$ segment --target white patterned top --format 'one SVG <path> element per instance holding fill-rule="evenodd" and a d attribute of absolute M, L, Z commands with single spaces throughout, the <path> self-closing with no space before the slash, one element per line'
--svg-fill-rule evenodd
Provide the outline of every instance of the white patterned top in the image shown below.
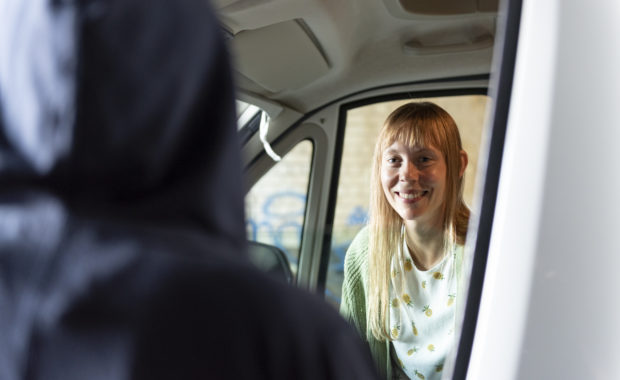
<path fill-rule="evenodd" d="M 392 355 L 397 355 L 393 359 L 410 379 L 441 379 L 444 361 L 454 345 L 455 337 L 454 329 L 455 325 L 457 280 L 455 264 L 456 249 L 462 249 L 462 246 L 458 246 L 445 256 L 443 260 L 427 271 L 420 271 L 414 264 L 410 256 L 403 233 L 403 243 L 397 255 L 392 260 L 391 266 L 392 270 L 390 293 L 390 329 L 392 340 Z"/>

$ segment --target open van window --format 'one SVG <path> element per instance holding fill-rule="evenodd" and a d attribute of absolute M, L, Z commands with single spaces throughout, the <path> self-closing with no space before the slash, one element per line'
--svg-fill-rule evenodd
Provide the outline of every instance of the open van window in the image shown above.
<path fill-rule="evenodd" d="M 325 287 L 325 298 L 337 308 L 340 303 L 345 254 L 355 236 L 368 222 L 368 215 L 371 183 L 370 185 L 373 150 L 380 130 L 388 114 L 401 105 L 411 102 L 432 102 L 444 108 L 455 120 L 460 133 L 463 146 L 469 157 L 469 161 L 464 177 L 464 200 L 471 209 L 473 202 L 474 187 L 477 176 L 478 157 L 481 138 L 490 100 L 483 91 L 475 90 L 471 95 L 455 95 L 414 98 L 399 100 L 382 101 L 378 98 L 375 103 L 365 104 L 368 100 L 363 103 L 351 103 L 341 111 L 346 113 L 346 122 L 344 126 L 344 137 L 334 218 L 332 225 L 330 258 L 327 270 L 327 281 Z"/>

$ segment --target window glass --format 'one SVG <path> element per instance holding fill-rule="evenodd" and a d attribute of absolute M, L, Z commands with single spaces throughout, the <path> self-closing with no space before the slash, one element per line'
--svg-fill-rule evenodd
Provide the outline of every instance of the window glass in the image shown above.
<path fill-rule="evenodd" d="M 296 275 L 306 203 L 313 147 L 311 141 L 305 140 L 298 144 L 267 172 L 253 187 L 245 197 L 246 225 L 248 239 L 275 246 L 281 249 L 286 255 L 289 261 L 293 275 Z"/>
<path fill-rule="evenodd" d="M 379 103 L 348 110 L 340 172 L 335 213 L 333 225 L 330 260 L 328 268 L 326 291 L 326 299 L 335 306 L 339 306 L 343 277 L 344 259 L 346 251 L 356 234 L 367 222 L 370 185 L 371 163 L 374 151 L 374 147 L 379 131 L 388 115 L 399 106 L 413 100 L 404 100 Z M 442 107 L 455 119 L 460 132 L 463 146 L 468 154 L 469 161 L 465 174 L 464 198 L 467 204 L 471 206 L 477 166 L 479 145 L 489 100 L 486 95 L 468 95 L 418 99 L 414 101 L 430 101 Z"/>

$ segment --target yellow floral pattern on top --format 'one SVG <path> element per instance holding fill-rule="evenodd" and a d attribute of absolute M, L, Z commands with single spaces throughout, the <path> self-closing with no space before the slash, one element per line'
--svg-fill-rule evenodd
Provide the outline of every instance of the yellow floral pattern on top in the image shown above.
<path fill-rule="evenodd" d="M 404 264 L 404 269 L 409 272 L 412 270 L 413 270 L 413 266 L 412 261 L 411 259 L 407 258 Z"/>
<path fill-rule="evenodd" d="M 399 337 L 400 327 L 400 325 L 397 325 L 393 327 L 391 331 L 392 338 L 394 338 L 395 339 Z"/>
<path fill-rule="evenodd" d="M 393 362 L 411 379 L 440 380 L 443 370 L 443 364 L 455 341 L 454 329 L 457 293 L 457 282 L 455 272 L 455 256 L 447 253 L 443 260 L 432 268 L 426 271 L 419 270 L 409 256 L 409 250 L 401 249 L 398 255 L 393 258 L 390 270 L 395 276 L 391 279 L 389 317 Z"/>
<path fill-rule="evenodd" d="M 449 306 L 453 305 L 454 301 L 454 300 L 456 296 L 455 294 L 449 294 L 448 297 L 447 306 Z"/>
<path fill-rule="evenodd" d="M 411 300 L 411 298 L 406 292 L 402 297 L 403 302 L 408 306 L 413 306 L 413 304 Z"/>
<path fill-rule="evenodd" d="M 427 317 L 431 317 L 432 316 L 432 312 L 433 312 L 429 305 L 426 305 L 423 309 L 423 311 Z"/>

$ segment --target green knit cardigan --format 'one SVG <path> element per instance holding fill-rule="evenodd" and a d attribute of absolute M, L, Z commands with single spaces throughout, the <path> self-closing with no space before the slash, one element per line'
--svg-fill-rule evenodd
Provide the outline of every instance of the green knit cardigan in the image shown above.
<path fill-rule="evenodd" d="M 385 379 L 392 379 L 392 365 L 389 353 L 390 340 L 380 341 L 367 332 L 366 308 L 367 294 L 368 260 L 368 228 L 364 227 L 357 235 L 347 250 L 344 266 L 344 279 L 342 289 L 342 299 L 339 312 L 356 328 L 360 335 L 368 344 L 378 370 Z M 462 246 L 458 246 L 456 258 L 457 288 L 457 297 L 456 302 L 457 310 L 464 306 L 459 297 L 463 288 L 461 271 L 462 267 L 463 251 Z M 458 310 L 456 316 L 460 315 Z"/>

